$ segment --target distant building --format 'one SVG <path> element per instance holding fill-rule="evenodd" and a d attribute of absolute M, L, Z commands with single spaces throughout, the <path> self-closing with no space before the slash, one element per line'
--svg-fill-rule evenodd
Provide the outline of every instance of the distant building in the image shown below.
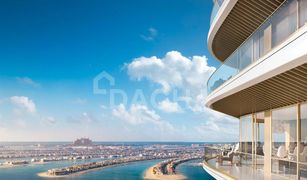
<path fill-rule="evenodd" d="M 81 138 L 76 140 L 75 140 L 73 144 L 75 146 L 89 146 L 93 145 L 92 139 L 91 141 L 89 138 Z"/>

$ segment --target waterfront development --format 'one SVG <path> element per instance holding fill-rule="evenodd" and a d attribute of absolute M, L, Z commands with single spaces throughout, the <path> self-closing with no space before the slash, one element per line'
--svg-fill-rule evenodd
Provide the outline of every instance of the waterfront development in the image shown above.
<path fill-rule="evenodd" d="M 132 1 L 114 0 L 60 0 L 10 0 L 0 2 L 0 168 L 0 180 L 161 180 L 193 180 L 218 178 L 211 172 L 216 171 L 223 176 L 229 169 L 234 172 L 244 163 L 258 164 L 257 156 L 266 154 L 265 158 L 274 154 L 271 170 L 289 167 L 284 159 L 277 159 L 271 142 L 264 148 L 263 144 L 255 144 L 260 138 L 265 117 L 276 117 L 251 114 L 253 122 L 252 128 L 243 121 L 238 124 L 237 118 L 272 106 L 269 100 L 263 105 L 257 99 L 239 95 L 233 96 L 229 100 L 225 98 L 241 88 L 226 92 L 219 90 L 256 62 L 260 65 L 267 52 L 280 46 L 287 35 L 295 29 L 301 33 L 291 37 L 291 41 L 302 44 L 301 40 L 295 39 L 305 33 L 299 29 L 305 22 L 307 15 L 304 11 L 307 0 L 262 0 L 258 3 L 241 0 L 184 0 L 176 1 L 166 0 Z M 248 7 L 256 4 L 255 10 L 265 5 L 255 22 L 246 23 L 243 16 L 244 27 L 251 28 L 246 31 L 232 25 L 235 20 L 227 18 L 228 10 Z M 281 147 L 287 152 L 291 143 L 291 151 L 288 157 L 297 164 L 296 169 L 292 168 L 298 175 L 302 164 L 298 155 L 302 148 L 292 149 L 305 139 L 303 135 L 299 138 L 301 132 L 298 128 L 295 136 L 287 136 L 285 145 L 275 144 L 275 148 Z M 294 87 L 304 94 L 304 88 L 298 86 L 307 82 L 305 65 L 282 76 L 282 81 L 293 78 L 298 79 L 298 83 L 294 82 Z M 260 24 L 283 3 L 281 14 L 263 25 Z M 298 121 L 295 127 L 286 123 L 287 134 L 293 127 L 300 128 L 304 124 Z M 255 102 L 261 108 L 248 111 L 243 106 L 249 107 Z M 275 31 L 277 27 L 287 26 L 289 21 L 292 28 L 285 28 L 286 32 Z M 290 88 L 292 95 L 288 104 L 293 104 L 297 93 Z M 232 45 L 231 36 L 226 32 L 232 32 L 238 40 Z M 256 77 L 252 74 L 257 83 L 264 80 L 265 76 Z M 252 32 L 259 26 L 264 27 L 252 36 Z M 282 66 L 289 66 L 281 59 L 287 55 L 280 54 Z M 269 73 L 269 68 L 260 66 L 255 70 L 262 69 Z M 219 26 L 225 24 L 226 31 L 219 31 Z M 252 140 L 244 138 L 251 133 L 245 131 L 252 132 Z M 284 95 L 283 104 L 288 102 L 288 97 Z M 242 37 L 235 33 L 239 29 L 242 33 Z M 282 22 L 280 17 L 288 17 Z M 207 43 L 203 43 L 208 33 Z M 298 104 L 298 116 L 301 108 Z M 248 37 L 251 41 L 244 42 Z M 212 61 L 219 58 L 220 62 Z M 244 47 L 238 49 L 241 43 Z M 238 155 L 238 148 L 242 155 Z"/>
<path fill-rule="evenodd" d="M 82 146 L 77 146 L 72 143 L 30 143 L 26 144 L 18 143 L 1 143 L 1 152 L 0 179 L 10 176 L 8 179 L 17 179 L 24 175 L 26 179 L 38 179 L 50 177 L 80 178 L 85 177 L 91 177 L 101 173 L 111 171 L 110 169 L 122 168 L 134 166 L 138 167 L 140 165 L 137 175 L 134 179 L 139 179 L 146 178 L 147 171 L 156 178 L 154 179 L 162 179 L 166 177 L 171 177 L 174 179 L 190 179 L 176 169 L 189 160 L 198 159 L 201 161 L 204 153 L 204 148 L 205 144 L 201 143 L 104 143 L 94 142 L 93 144 Z M 104 149 L 98 154 L 93 155 L 93 149 Z M 202 171 L 204 176 L 211 177 L 204 171 Z M 150 171 L 154 166 L 157 171 Z M 201 165 L 197 166 L 201 171 Z M 126 179 L 123 177 L 117 179 Z M 159 174 L 163 176 L 155 176 Z M 114 177 L 110 177 L 112 180 Z"/>

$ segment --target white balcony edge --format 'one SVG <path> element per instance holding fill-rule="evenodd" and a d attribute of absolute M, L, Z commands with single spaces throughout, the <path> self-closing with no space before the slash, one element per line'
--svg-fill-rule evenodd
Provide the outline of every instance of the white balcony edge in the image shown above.
<path fill-rule="evenodd" d="M 250 65 L 238 74 L 227 81 L 207 96 L 206 101 L 206 106 L 209 107 L 215 102 L 235 93 L 252 86 L 272 77 L 303 64 L 307 62 L 307 53 L 306 49 L 307 35 L 307 24 L 293 34 L 285 41 L 278 46 L 273 49 L 266 55 Z"/>
<path fill-rule="evenodd" d="M 218 180 L 232 180 L 236 179 L 234 178 L 229 175 L 225 175 L 225 173 L 220 172 L 217 170 L 216 170 L 210 166 L 207 162 L 203 162 L 202 165 L 203 163 L 203 169 L 209 174 L 213 177 Z"/>
<path fill-rule="evenodd" d="M 225 0 L 222 4 L 222 5 L 218 11 L 216 15 L 216 16 L 211 24 L 208 35 L 207 42 L 208 47 L 209 51 L 213 56 L 216 59 L 218 59 L 213 52 L 212 47 L 213 40 L 217 32 L 232 9 L 234 7 L 238 0 Z"/>

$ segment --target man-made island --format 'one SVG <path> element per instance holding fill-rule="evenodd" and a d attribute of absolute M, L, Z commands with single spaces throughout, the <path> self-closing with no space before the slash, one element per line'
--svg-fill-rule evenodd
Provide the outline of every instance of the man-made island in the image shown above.
<path fill-rule="evenodd" d="M 137 156 L 135 157 L 128 157 L 115 159 L 111 159 L 98 162 L 94 162 L 83 164 L 75 165 L 63 168 L 57 169 L 51 169 L 46 172 L 38 173 L 38 176 L 45 177 L 51 177 L 49 178 L 56 177 L 64 177 L 72 175 L 76 175 L 88 172 L 88 171 L 95 170 L 116 165 L 124 164 L 134 162 L 148 160 L 152 160 L 156 158 L 150 157 L 143 157 Z"/>
<path fill-rule="evenodd" d="M 202 157 L 196 156 L 186 156 L 188 157 L 180 158 L 176 158 L 170 159 L 163 161 L 148 169 L 146 171 L 144 174 L 144 179 L 159 180 L 178 180 L 187 179 L 186 177 L 179 173 L 177 173 L 175 169 L 177 165 L 178 165 L 187 161 L 193 160 L 194 159 L 198 159 Z"/>
<path fill-rule="evenodd" d="M 73 175 L 77 175 L 85 173 L 89 171 L 96 170 L 116 165 L 124 164 L 134 162 L 141 161 L 158 159 L 167 158 L 172 158 L 162 162 L 158 164 L 146 171 L 144 178 L 147 179 L 169 179 L 167 178 L 176 179 L 187 179 L 183 175 L 177 174 L 176 175 L 175 168 L 178 164 L 194 159 L 199 159 L 199 156 L 188 156 L 184 158 L 164 157 L 148 157 L 137 156 L 133 157 L 128 157 L 115 159 L 111 159 L 98 162 L 94 162 L 83 164 L 76 165 L 58 169 L 51 169 L 46 172 L 38 173 L 38 176 L 51 178 L 58 177 L 65 177 Z"/>

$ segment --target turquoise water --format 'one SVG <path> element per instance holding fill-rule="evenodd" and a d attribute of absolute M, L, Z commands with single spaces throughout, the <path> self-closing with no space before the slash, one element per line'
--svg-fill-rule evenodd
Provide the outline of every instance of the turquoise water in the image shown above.
<path fill-rule="evenodd" d="M 200 162 L 201 164 L 201 160 L 197 160 L 193 161 L 189 161 L 185 163 L 181 164 L 177 167 L 177 170 L 187 177 L 190 180 L 214 180 L 214 178 L 205 171 L 204 170 L 199 164 Z"/>
<path fill-rule="evenodd" d="M 71 180 L 74 179 L 79 180 L 84 179 L 97 180 L 95 179 L 111 180 L 142 179 L 144 171 L 155 164 L 161 160 L 152 160 L 150 161 L 136 162 L 118 166 L 103 169 L 86 173 L 78 176 L 74 176 L 67 178 L 58 178 L 62 180 L 67 179 Z M 36 175 L 37 173 L 46 171 L 49 169 L 59 167 L 63 167 L 78 163 L 83 163 L 91 161 L 96 161 L 95 160 L 86 160 L 74 162 L 68 162 L 70 161 L 62 162 L 54 162 L 46 164 L 41 165 L 37 165 L 23 166 L 11 168 L 4 168 L 0 169 L 0 179 L 7 180 L 17 180 L 21 179 L 26 180 L 39 180 L 44 179 Z M 203 170 L 201 166 L 197 164 L 201 161 L 191 161 L 182 164 L 178 166 L 178 170 L 187 177 L 192 180 L 195 179 L 207 179 L 211 180 L 213 178 Z M 54 177 L 52 180 L 56 180 Z"/>

